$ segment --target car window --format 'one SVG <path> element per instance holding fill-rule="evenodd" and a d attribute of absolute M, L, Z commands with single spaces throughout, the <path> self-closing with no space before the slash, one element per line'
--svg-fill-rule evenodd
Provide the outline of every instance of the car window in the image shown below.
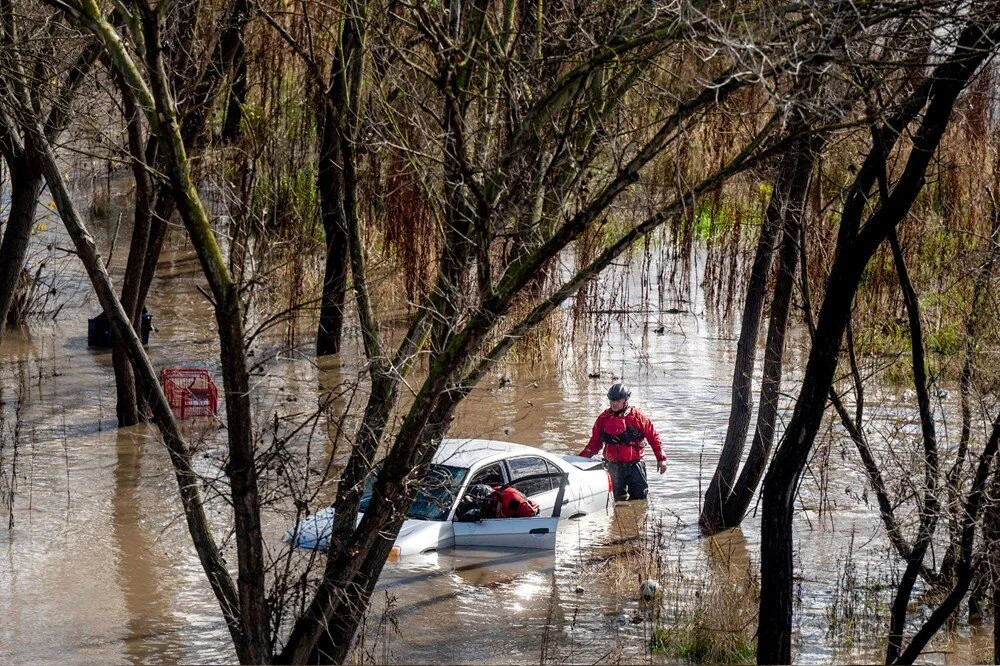
<path fill-rule="evenodd" d="M 368 475 L 365 480 L 362 496 L 360 500 L 359 509 L 362 513 L 366 511 L 372 497 L 375 481 L 376 481 L 381 464 L 377 464 Z"/>
<path fill-rule="evenodd" d="M 494 486 L 502 485 L 505 483 L 504 479 L 502 463 L 495 463 L 484 468 L 475 474 L 471 482 L 473 484 L 479 483 Z"/>
<path fill-rule="evenodd" d="M 553 481 L 551 478 L 532 479 L 518 484 L 518 479 L 528 476 L 549 474 L 550 470 L 545 460 L 539 457 L 532 457 L 511 458 L 507 462 L 511 475 L 511 482 L 520 492 L 529 497 L 551 490 Z"/>
<path fill-rule="evenodd" d="M 444 520 L 449 513 L 468 470 L 464 468 L 459 468 L 442 465 L 431 465 L 422 485 L 407 514 L 407 518 L 427 520 Z"/>
<path fill-rule="evenodd" d="M 465 477 L 469 469 L 440 465 L 431 465 L 417 494 L 407 513 L 408 518 L 424 520 L 444 520 L 449 512 Z M 359 510 L 364 513 L 370 501 L 379 469 L 377 466 L 366 480 Z"/>
<path fill-rule="evenodd" d="M 559 475 L 564 473 L 562 469 L 559 468 L 554 464 L 550 461 L 546 461 L 547 468 L 550 474 Z M 553 476 L 550 480 L 552 489 L 558 489 L 560 482 L 560 478 L 557 476 Z"/>

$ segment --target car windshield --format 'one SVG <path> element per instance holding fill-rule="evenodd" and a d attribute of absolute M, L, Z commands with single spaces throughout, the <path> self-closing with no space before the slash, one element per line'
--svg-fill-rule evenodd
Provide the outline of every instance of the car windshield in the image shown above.
<path fill-rule="evenodd" d="M 445 520 L 453 504 L 464 479 L 469 470 L 465 468 L 461 468 L 442 465 L 431 465 L 417 494 L 407 513 L 407 518 L 422 520 Z M 371 498 L 378 472 L 378 467 L 367 477 L 360 505 L 360 511 L 364 512 L 367 508 Z"/>

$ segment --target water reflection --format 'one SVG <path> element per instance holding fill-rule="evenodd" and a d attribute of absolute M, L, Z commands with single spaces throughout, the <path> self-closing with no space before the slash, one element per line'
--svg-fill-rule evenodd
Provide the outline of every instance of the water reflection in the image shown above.
<path fill-rule="evenodd" d="M 117 460 L 114 471 L 111 505 L 111 546 L 116 553 L 116 568 L 125 608 L 126 628 L 124 639 L 126 653 L 131 663 L 138 664 L 162 661 L 181 652 L 179 639 L 176 630 L 181 624 L 169 613 L 174 601 L 171 588 L 164 584 L 163 572 L 168 571 L 172 565 L 157 547 L 156 536 L 144 519 L 141 506 L 143 499 L 140 489 L 142 481 L 142 449 L 153 439 L 145 426 L 117 429 L 115 438 Z"/>
<path fill-rule="evenodd" d="M 751 567 L 751 561 L 746 539 L 741 528 L 737 527 L 700 540 L 706 560 L 712 570 L 727 571 L 732 569 L 747 570 Z"/>
<path fill-rule="evenodd" d="M 518 663 L 526 659 L 525 646 L 539 647 L 543 632 L 561 633 L 567 625 L 557 574 L 557 558 L 552 552 L 503 549 L 460 549 L 412 559 L 409 563 L 388 566 L 379 584 L 395 601 L 394 612 L 403 632 L 395 639 L 406 662 L 417 663 L 465 662 Z M 385 604 L 377 604 L 373 611 L 375 616 L 385 611 Z M 433 631 L 421 631 L 420 627 L 434 627 Z M 447 647 L 443 649 L 442 640 L 446 635 Z"/>

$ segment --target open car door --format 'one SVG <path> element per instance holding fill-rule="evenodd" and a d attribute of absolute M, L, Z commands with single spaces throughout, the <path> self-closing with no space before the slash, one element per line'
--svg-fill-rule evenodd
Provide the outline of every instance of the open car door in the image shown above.
<path fill-rule="evenodd" d="M 560 485 L 551 516 L 545 517 L 540 516 L 527 518 L 491 518 L 470 522 L 457 521 L 453 523 L 456 548 L 464 547 L 550 549 L 555 549 L 556 530 L 560 519 L 563 498 L 565 493 L 568 475 L 564 473 L 536 475 L 519 479 L 518 483 L 535 477 L 540 478 L 560 477 Z"/>

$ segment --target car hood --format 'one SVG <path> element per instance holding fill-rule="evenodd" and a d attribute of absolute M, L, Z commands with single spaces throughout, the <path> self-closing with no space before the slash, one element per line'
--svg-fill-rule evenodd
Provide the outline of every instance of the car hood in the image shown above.
<path fill-rule="evenodd" d="M 333 507 L 328 507 L 301 520 L 298 524 L 287 531 L 282 540 L 296 547 L 308 549 L 327 549 L 329 545 L 335 512 Z"/>

